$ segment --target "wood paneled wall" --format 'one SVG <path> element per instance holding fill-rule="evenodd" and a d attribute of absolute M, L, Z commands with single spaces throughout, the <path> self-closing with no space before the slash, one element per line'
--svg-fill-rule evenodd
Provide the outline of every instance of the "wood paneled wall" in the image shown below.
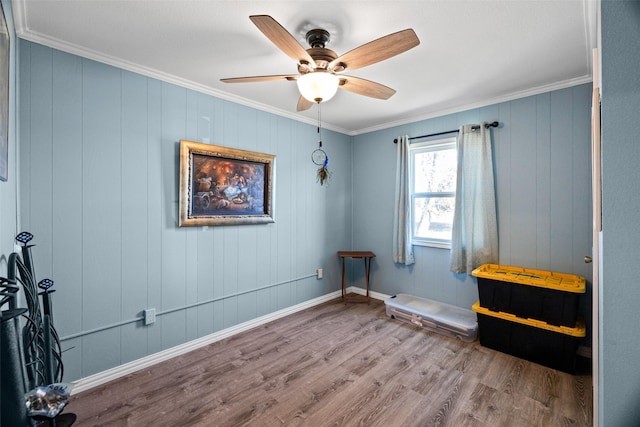
<path fill-rule="evenodd" d="M 7 162 L 8 172 L 7 181 L 0 181 L 0 276 L 7 277 L 7 264 L 9 255 L 14 249 L 14 238 L 16 234 L 17 218 L 16 210 L 17 202 L 17 193 L 16 134 L 16 89 L 15 85 L 16 79 L 16 63 L 15 56 L 16 41 L 10 0 L 1 0 L 9 35 L 9 49 L 10 53 L 9 66 L 9 78 L 8 129 Z"/>
<path fill-rule="evenodd" d="M 316 127 L 264 112 L 25 41 L 19 41 L 21 185 L 22 228 L 35 234 L 33 253 L 39 280 L 47 276 L 55 281 L 54 320 L 61 337 L 72 336 L 139 317 L 147 307 L 161 312 L 275 284 L 280 285 L 158 316 L 157 323 L 144 327 L 140 321 L 66 340 L 64 359 L 69 382 L 340 289 L 336 251 L 351 248 L 351 137 L 328 131 L 323 132 L 323 146 L 330 157 L 333 175 L 328 186 L 316 183 L 316 168 L 309 156 L 317 146 Z M 182 139 L 275 154 L 275 224 L 178 228 L 179 143 Z M 324 279 L 300 278 L 315 274 L 317 268 L 324 268 Z"/>

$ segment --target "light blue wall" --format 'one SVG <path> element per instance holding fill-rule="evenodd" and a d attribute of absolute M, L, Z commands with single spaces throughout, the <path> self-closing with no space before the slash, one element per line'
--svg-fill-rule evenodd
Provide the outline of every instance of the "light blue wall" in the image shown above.
<path fill-rule="evenodd" d="M 156 324 L 144 328 L 141 321 L 64 341 L 67 381 L 80 378 L 337 290 L 340 285 L 336 251 L 351 248 L 351 137 L 328 131 L 323 132 L 323 146 L 330 156 L 333 175 L 328 186 L 319 186 L 310 154 L 317 146 L 317 128 L 25 41 L 19 41 L 20 96 L 21 200 L 23 228 L 35 234 L 33 251 L 39 280 L 47 276 L 55 280 L 54 309 L 56 326 L 62 338 L 139 317 L 143 309 L 154 308 L 159 312 L 247 291 L 242 295 L 159 316 Z M 178 229 L 179 139 L 197 141 L 275 154 L 275 220 L 274 224 Z M 299 278 L 313 275 L 320 266 L 325 272 L 325 279 Z M 254 290 L 281 283 L 268 289 Z"/>
<path fill-rule="evenodd" d="M 392 234 L 395 175 L 395 145 L 392 140 L 402 134 L 415 136 L 456 129 L 463 124 L 498 121 L 501 127 L 492 129 L 495 165 L 499 235 L 499 263 L 582 275 L 591 283 L 591 267 L 583 262 L 584 255 L 591 255 L 590 102 L 590 84 L 551 92 L 357 136 L 354 140 L 354 249 L 371 250 L 377 254 L 373 269 L 373 289 L 386 294 L 409 293 L 468 308 L 479 298 L 475 278 L 448 272 L 450 250 L 415 246 L 415 265 L 408 267 L 394 264 L 392 260 Z M 590 315 L 590 292 L 582 301 L 585 314 Z"/>
<path fill-rule="evenodd" d="M 2 6 L 10 36 L 10 47 L 9 114 L 8 141 L 8 178 L 6 182 L 0 181 L 0 276 L 6 277 L 7 269 L 7 258 L 14 248 L 13 246 L 14 238 L 17 234 L 17 215 L 16 211 L 17 201 L 16 146 L 16 93 L 15 89 L 16 73 L 16 38 L 14 32 L 13 19 L 10 0 L 2 0 Z"/>
<path fill-rule="evenodd" d="M 638 426 L 640 418 L 640 336 L 638 329 L 640 302 L 640 251 L 637 246 L 640 239 L 640 194 L 637 189 L 640 184 L 640 139 L 637 131 L 640 112 L 640 2 L 603 1 L 601 5 L 602 54 L 602 99 L 601 103 L 602 133 L 602 213 L 603 241 L 600 323 L 600 425 L 622 427 Z"/>

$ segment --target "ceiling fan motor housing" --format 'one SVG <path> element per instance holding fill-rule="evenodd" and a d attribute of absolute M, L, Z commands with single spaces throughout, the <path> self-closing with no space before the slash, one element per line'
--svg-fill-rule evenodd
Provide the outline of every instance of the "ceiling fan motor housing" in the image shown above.
<path fill-rule="evenodd" d="M 327 70 L 329 64 L 339 56 L 332 50 L 325 47 L 328 43 L 330 39 L 330 33 L 323 29 L 312 29 L 306 33 L 306 40 L 311 47 L 306 50 L 316 63 L 316 70 Z M 338 72 L 343 71 L 345 67 L 341 64 L 329 71 Z M 301 74 L 305 72 L 300 69 Z"/>
<path fill-rule="evenodd" d="M 324 48 L 330 39 L 330 34 L 328 31 L 321 29 L 312 29 L 306 33 L 305 37 L 309 45 L 313 48 Z"/>

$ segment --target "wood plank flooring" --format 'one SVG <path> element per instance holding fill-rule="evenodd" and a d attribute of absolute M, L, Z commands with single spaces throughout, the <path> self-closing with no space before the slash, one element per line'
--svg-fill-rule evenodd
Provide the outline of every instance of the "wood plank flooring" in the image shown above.
<path fill-rule="evenodd" d="M 66 410 L 77 415 L 76 426 L 438 426 L 590 426 L 592 414 L 591 375 L 570 375 L 482 347 L 478 342 L 467 343 L 432 333 L 387 317 L 383 302 L 346 304 L 336 300 L 250 330 L 72 397 Z"/>

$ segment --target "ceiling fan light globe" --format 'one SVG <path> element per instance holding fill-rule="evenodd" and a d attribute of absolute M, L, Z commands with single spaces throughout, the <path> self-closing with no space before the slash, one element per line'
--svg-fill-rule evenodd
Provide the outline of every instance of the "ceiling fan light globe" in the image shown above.
<path fill-rule="evenodd" d="M 339 78 L 335 75 L 331 73 L 322 71 L 308 73 L 303 75 L 297 79 L 298 88 L 302 96 L 311 102 L 325 102 L 331 99 L 337 91 L 339 84 Z"/>

